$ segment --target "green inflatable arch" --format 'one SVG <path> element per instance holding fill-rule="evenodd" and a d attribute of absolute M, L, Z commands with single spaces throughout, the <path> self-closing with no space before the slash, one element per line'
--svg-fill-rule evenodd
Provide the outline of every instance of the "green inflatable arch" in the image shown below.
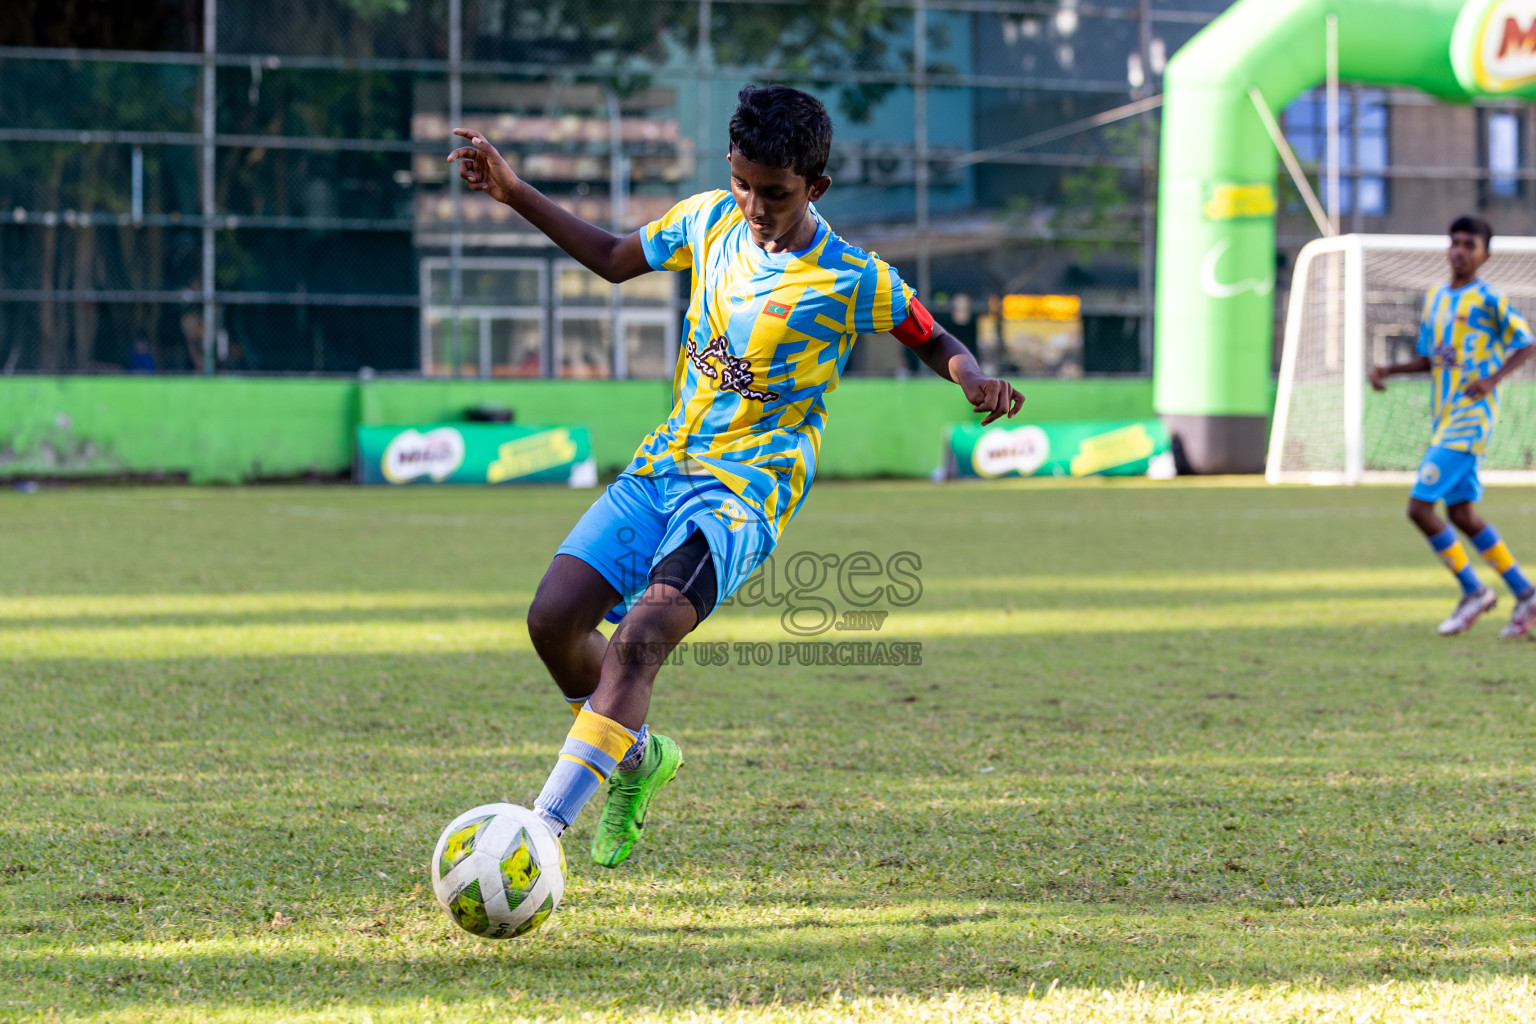
<path fill-rule="evenodd" d="M 1442 98 L 1464 101 L 1482 95 L 1536 95 L 1536 0 L 1239 0 L 1178 52 L 1166 70 L 1159 189 L 1155 388 L 1156 408 L 1183 446 L 1192 468 L 1200 472 L 1257 472 L 1263 469 L 1270 396 L 1278 155 L 1249 91 L 1256 88 L 1276 117 L 1285 104 L 1325 79 L 1327 17 L 1336 15 L 1338 76 L 1349 81 L 1412 86 Z"/>

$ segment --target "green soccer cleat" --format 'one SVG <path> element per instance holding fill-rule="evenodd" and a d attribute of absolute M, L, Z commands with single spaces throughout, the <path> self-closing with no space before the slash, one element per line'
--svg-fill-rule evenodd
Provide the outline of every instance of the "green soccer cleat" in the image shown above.
<path fill-rule="evenodd" d="M 628 772 L 614 772 L 610 778 L 608 797 L 592 839 L 591 854 L 593 861 L 600 866 L 615 867 L 627 859 L 642 836 L 647 810 L 652 799 L 659 790 L 674 778 L 684 762 L 680 748 L 676 742 L 664 736 L 652 733 L 639 769 Z"/>

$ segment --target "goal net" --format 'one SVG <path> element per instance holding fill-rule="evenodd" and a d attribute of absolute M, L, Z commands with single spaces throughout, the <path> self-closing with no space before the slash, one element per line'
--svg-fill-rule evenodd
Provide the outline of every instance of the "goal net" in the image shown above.
<path fill-rule="evenodd" d="M 1370 366 L 1414 359 L 1420 314 L 1427 292 L 1447 281 L 1446 236 L 1346 235 L 1313 241 L 1303 248 L 1296 263 L 1285 328 L 1281 370 L 1267 464 L 1269 482 L 1350 483 L 1377 480 L 1411 480 L 1432 433 L 1428 376 L 1391 377 L 1384 393 L 1372 392 L 1366 376 Z M 1501 386 L 1501 414 L 1480 475 L 1488 482 L 1536 482 L 1536 361 L 1533 357 Z M 1536 238 L 1496 237 L 1480 277 L 1501 289 L 1528 319 L 1536 315 Z"/>

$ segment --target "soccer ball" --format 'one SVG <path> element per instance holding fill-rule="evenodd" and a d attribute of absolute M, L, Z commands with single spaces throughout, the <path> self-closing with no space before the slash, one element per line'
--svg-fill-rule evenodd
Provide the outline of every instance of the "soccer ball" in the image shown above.
<path fill-rule="evenodd" d="M 538 928 L 560 903 L 564 890 L 565 858 L 560 841 L 536 813 L 521 806 L 497 803 L 478 806 L 458 816 L 446 827 L 436 844 L 431 863 L 431 880 L 437 900 L 459 926 L 476 935 L 489 938 L 517 937 Z"/>

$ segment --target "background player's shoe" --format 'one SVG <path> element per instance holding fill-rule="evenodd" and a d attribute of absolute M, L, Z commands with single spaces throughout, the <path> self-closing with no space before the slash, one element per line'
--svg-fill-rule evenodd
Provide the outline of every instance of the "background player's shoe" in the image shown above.
<path fill-rule="evenodd" d="M 593 861 L 600 866 L 614 867 L 626 860 L 642 836 L 648 806 L 657 791 L 673 779 L 684 763 L 679 745 L 669 738 L 652 732 L 640 768 L 630 772 L 614 772 L 609 780 L 608 796 L 593 836 L 591 854 Z"/>
<path fill-rule="evenodd" d="M 1468 630 L 1482 614 L 1492 609 L 1497 602 L 1497 594 L 1492 588 L 1485 586 L 1481 590 L 1464 596 L 1450 616 L 1439 625 L 1438 631 L 1441 636 L 1457 635 Z"/>
<path fill-rule="evenodd" d="M 1499 633 L 1500 638 L 1517 638 L 1525 635 L 1536 622 L 1536 592 L 1517 601 L 1509 622 Z"/>

